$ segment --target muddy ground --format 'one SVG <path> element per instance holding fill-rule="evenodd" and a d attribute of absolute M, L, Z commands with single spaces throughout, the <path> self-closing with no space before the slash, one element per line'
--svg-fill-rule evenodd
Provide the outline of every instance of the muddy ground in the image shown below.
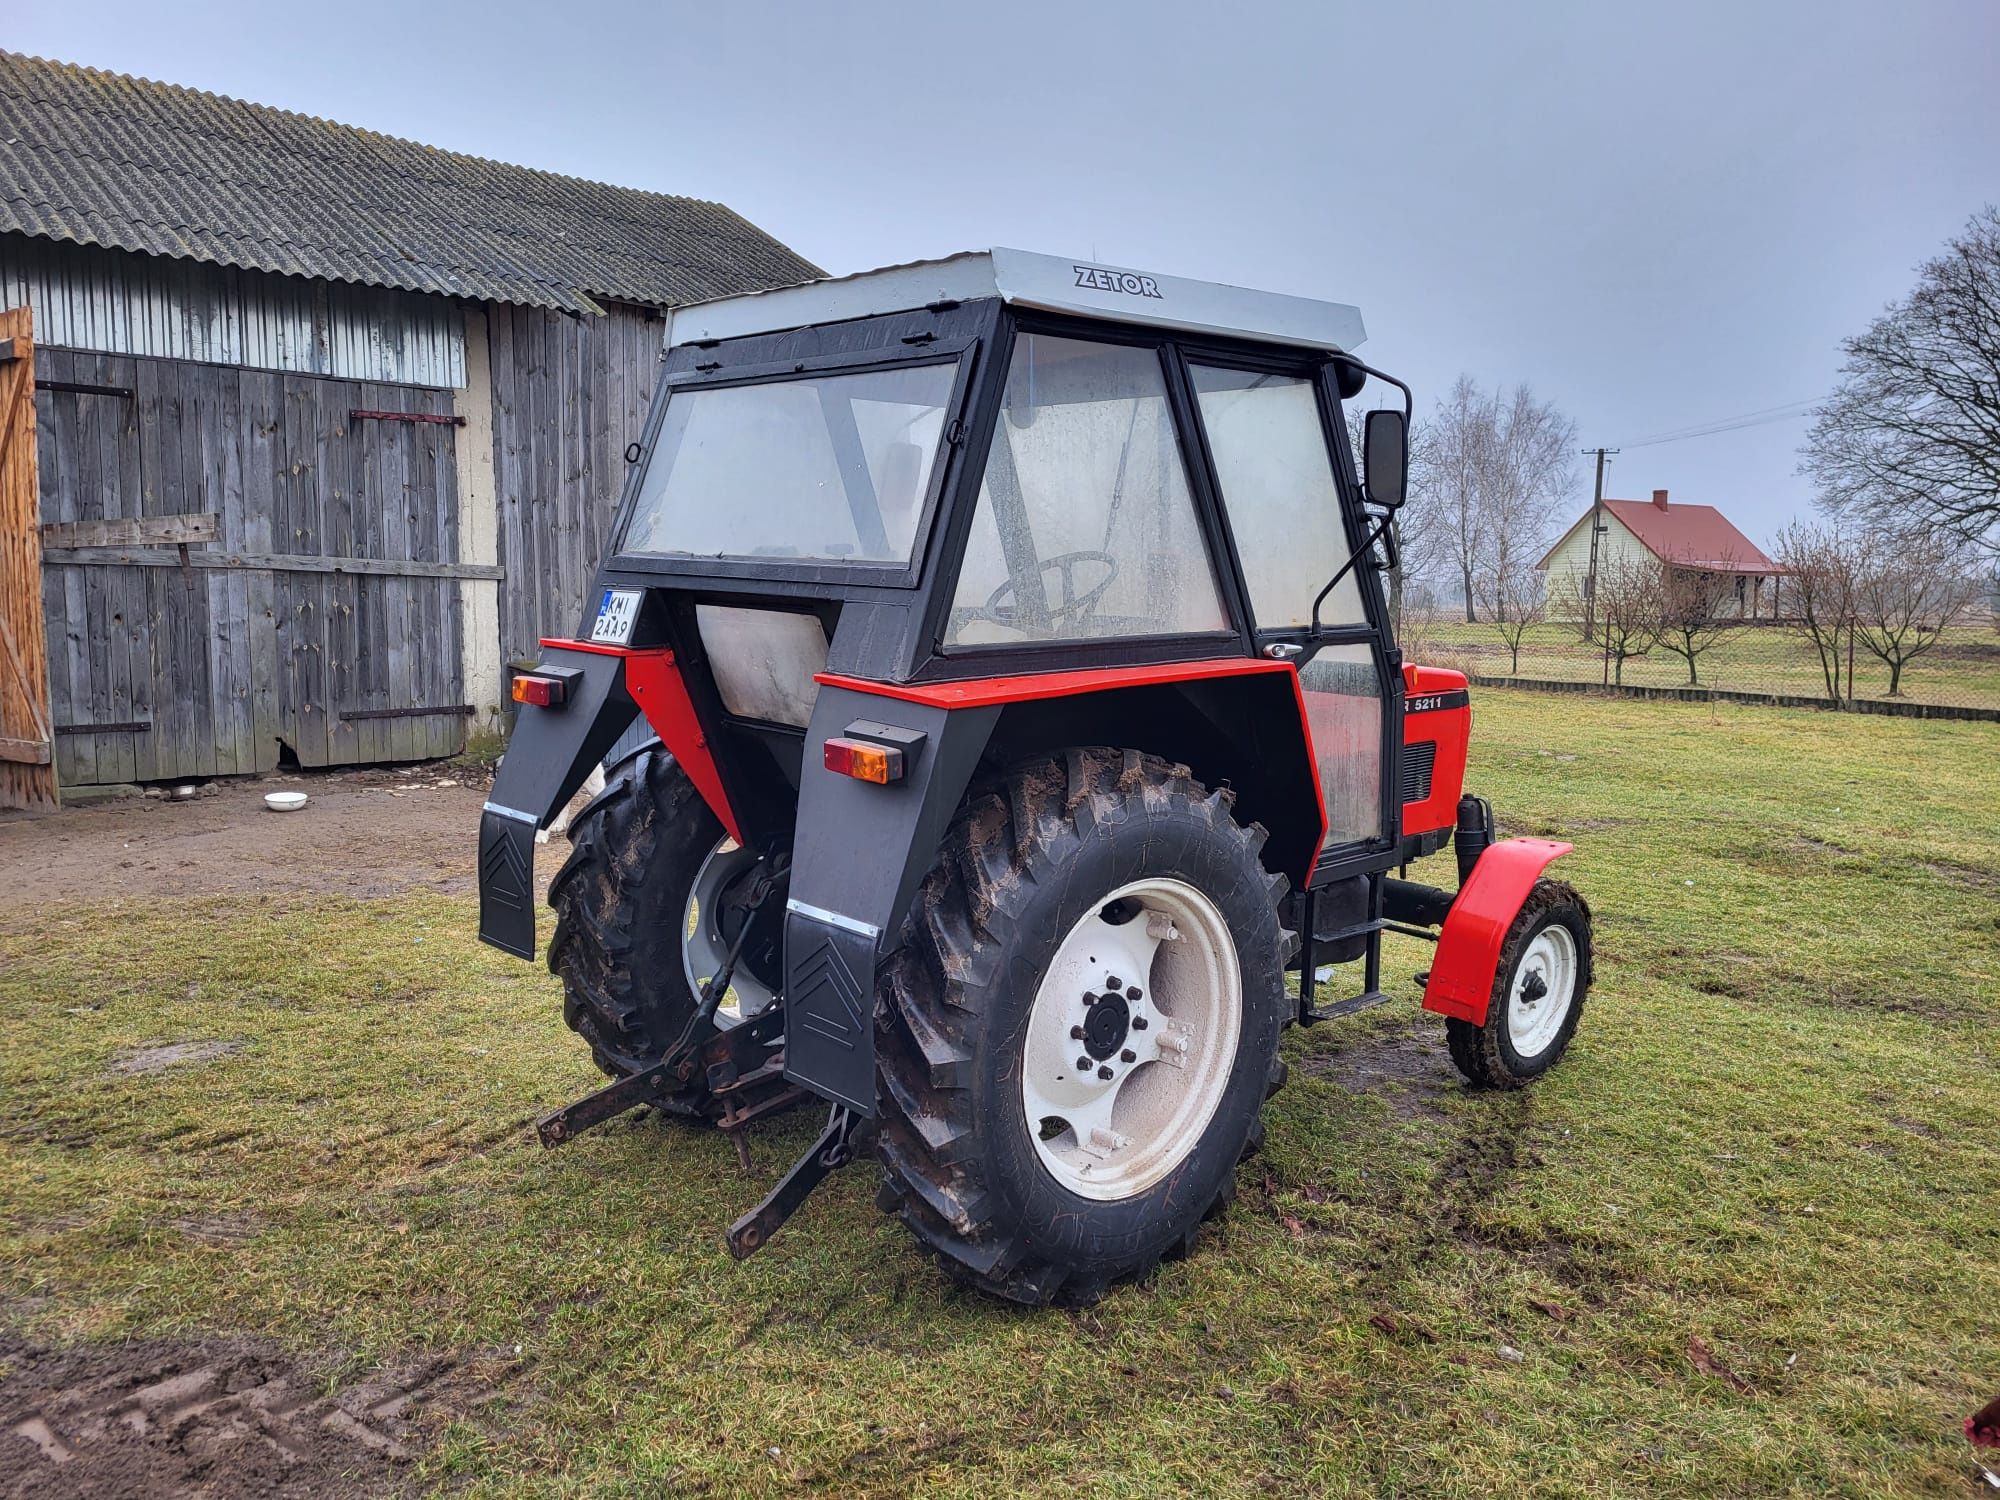
<path fill-rule="evenodd" d="M 420 887 L 452 892 L 471 889 L 480 812 L 488 776 L 479 768 L 453 765 L 332 772 L 221 781 L 200 787 L 189 802 L 139 795 L 67 807 L 49 815 L 0 817 L 0 871 L 6 873 L 12 910 L 115 899 L 274 892 L 312 892 L 361 897 L 389 896 Z M 273 791 L 304 791 L 310 800 L 296 813 L 269 812 L 262 798 Z"/>
<path fill-rule="evenodd" d="M 0 1493 L 0 1500 L 55 1500 L 59 1497 L 139 1497 L 180 1500 L 378 1494 L 396 1491 L 407 1464 L 448 1420 L 472 1420 L 505 1389 L 514 1364 L 504 1355 L 420 1359 L 345 1375 L 332 1358 L 302 1359 L 262 1340 L 242 1338 L 147 1340 L 61 1350 L 38 1347 L 0 1333 Z"/>

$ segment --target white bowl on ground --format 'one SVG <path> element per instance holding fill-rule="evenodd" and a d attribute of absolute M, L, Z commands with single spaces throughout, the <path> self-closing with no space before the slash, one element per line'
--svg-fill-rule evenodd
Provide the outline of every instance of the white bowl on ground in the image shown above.
<path fill-rule="evenodd" d="M 264 800 L 268 810 L 283 812 L 297 811 L 305 806 L 308 800 L 307 794 L 293 791 L 280 791 L 266 794 Z"/>

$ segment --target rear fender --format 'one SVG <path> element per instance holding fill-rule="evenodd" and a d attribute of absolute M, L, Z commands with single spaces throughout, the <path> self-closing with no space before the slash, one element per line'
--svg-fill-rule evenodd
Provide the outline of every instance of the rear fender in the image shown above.
<path fill-rule="evenodd" d="M 892 699 L 822 681 L 806 736 L 785 927 L 786 1077 L 866 1116 L 875 1114 L 874 992 L 878 960 L 896 941 L 904 918 L 967 788 L 1000 710 L 996 705 L 945 706 Z M 884 731 L 923 738 L 907 751 L 904 779 L 880 786 L 825 769 L 824 741 L 851 733 L 875 739 Z"/>
<path fill-rule="evenodd" d="M 568 802 L 639 712 L 626 686 L 625 654 L 546 646 L 540 665 L 579 671 L 564 705 L 552 709 L 523 704 L 482 815 L 478 859 L 481 940 L 519 957 L 533 958 L 536 948 L 533 869 L 536 833 Z"/>
<path fill-rule="evenodd" d="M 1442 928 L 1422 1008 L 1477 1025 L 1484 1026 L 1502 947 L 1516 915 L 1548 864 L 1573 850 L 1570 843 L 1534 838 L 1516 838 L 1493 844 L 1484 851 L 1454 900 Z"/>

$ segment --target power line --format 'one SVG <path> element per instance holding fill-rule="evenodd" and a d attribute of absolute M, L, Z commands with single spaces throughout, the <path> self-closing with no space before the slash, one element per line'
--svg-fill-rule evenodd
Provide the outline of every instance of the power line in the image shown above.
<path fill-rule="evenodd" d="M 1652 436 L 1624 443 L 1624 448 L 1637 448 L 1681 441 L 1783 421 L 1794 420 L 1822 402 L 1820 397 L 1664 431 Z"/>

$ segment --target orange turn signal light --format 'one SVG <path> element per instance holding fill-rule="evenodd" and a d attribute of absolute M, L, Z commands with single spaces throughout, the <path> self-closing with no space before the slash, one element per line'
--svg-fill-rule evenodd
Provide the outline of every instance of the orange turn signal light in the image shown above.
<path fill-rule="evenodd" d="M 824 742 L 823 763 L 828 770 L 860 780 L 885 785 L 902 780 L 905 770 L 904 752 L 898 748 L 845 737 L 830 737 Z"/>
<path fill-rule="evenodd" d="M 568 684 L 561 678 L 523 673 L 515 676 L 510 686 L 513 701 L 547 708 L 563 706 L 567 699 Z"/>

